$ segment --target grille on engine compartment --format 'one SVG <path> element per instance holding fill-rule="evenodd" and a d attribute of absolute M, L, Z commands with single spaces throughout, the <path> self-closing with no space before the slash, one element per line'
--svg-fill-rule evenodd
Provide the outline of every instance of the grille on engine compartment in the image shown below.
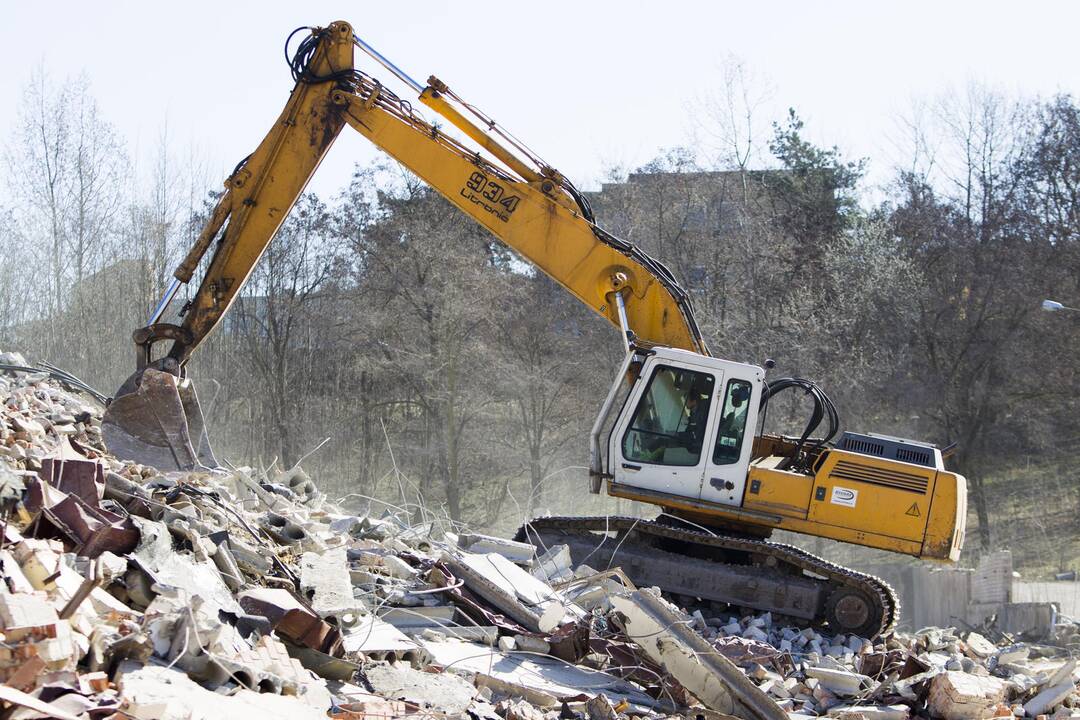
<path fill-rule="evenodd" d="M 931 468 L 938 468 L 936 451 L 933 445 L 915 441 L 883 435 L 864 433 L 844 432 L 836 444 L 836 448 L 850 452 L 909 463 Z"/>
<path fill-rule="evenodd" d="M 929 482 L 929 477 L 891 469 L 875 467 L 847 460 L 840 460 L 830 472 L 828 477 L 836 479 L 863 482 L 920 494 L 926 494 Z"/>

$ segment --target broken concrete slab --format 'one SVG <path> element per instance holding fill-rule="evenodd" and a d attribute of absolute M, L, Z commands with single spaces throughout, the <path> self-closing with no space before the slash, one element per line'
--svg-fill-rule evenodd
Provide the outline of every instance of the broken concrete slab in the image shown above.
<path fill-rule="evenodd" d="M 827 716 L 843 720 L 906 720 L 910 717 L 911 711 L 907 705 L 894 704 L 896 705 L 844 705 L 832 707 L 827 711 Z"/>
<path fill-rule="evenodd" d="M 365 669 L 364 676 L 374 692 L 386 699 L 403 701 L 421 708 L 435 710 L 453 715 L 463 715 L 476 695 L 476 686 L 451 673 L 429 673 L 420 671 L 404 665 L 374 664 Z"/>
<path fill-rule="evenodd" d="M 452 666 L 456 670 L 483 674 L 500 682 L 559 700 L 570 699 L 602 692 L 612 699 L 624 700 L 636 706 L 662 708 L 667 704 L 655 700 L 631 684 L 609 673 L 575 666 L 553 658 L 546 658 L 534 655 L 516 655 L 503 653 L 482 645 L 454 640 L 434 641 L 420 638 L 419 642 L 429 651 L 435 664 L 444 667 Z"/>
<path fill-rule="evenodd" d="M 786 714 L 732 663 L 717 652 L 699 635 L 688 629 L 688 619 L 679 615 L 664 601 L 645 591 L 637 591 L 628 597 L 615 597 L 612 601 L 616 609 L 625 619 L 627 636 L 639 645 L 652 660 L 663 667 L 708 708 L 746 720 L 786 720 Z"/>
<path fill-rule="evenodd" d="M 551 584 L 565 580 L 573 577 L 572 560 L 569 546 L 565 544 L 559 544 L 549 548 L 535 560 L 531 573 L 537 578 Z"/>
<path fill-rule="evenodd" d="M 1030 654 L 1030 649 L 1026 644 L 1018 643 L 1003 647 L 998 649 L 988 663 L 988 669 L 992 669 L 998 665 L 1002 665 L 1014 663 L 1027 659 Z"/>
<path fill-rule="evenodd" d="M 257 717 L 261 720 L 325 720 L 328 707 L 322 708 L 315 707 L 296 697 L 254 692 L 242 689 L 228 696 L 208 690 L 193 681 L 184 672 L 164 667 L 147 666 L 141 667 L 122 667 L 118 673 L 118 686 L 124 698 L 123 713 L 137 720 L 216 720 L 227 717 Z"/>
<path fill-rule="evenodd" d="M 457 544 L 461 549 L 474 554 L 482 554 L 495 553 L 517 564 L 532 567 L 536 554 L 536 547 L 531 544 L 475 533 L 468 533 L 459 535 Z"/>
<path fill-rule="evenodd" d="M 130 555 L 138 561 L 141 568 L 150 574 L 154 582 L 183 589 L 191 596 L 199 595 L 219 608 L 230 612 L 239 613 L 241 609 L 232 592 L 222 579 L 217 567 L 210 560 L 200 561 L 191 556 L 177 553 L 173 548 L 172 534 L 164 523 L 132 517 L 140 535 L 139 544 Z"/>
<path fill-rule="evenodd" d="M 825 688 L 836 695 L 847 697 L 857 695 L 869 689 L 874 682 L 867 676 L 843 670 L 820 667 L 807 667 L 806 676 L 818 679 Z"/>
<path fill-rule="evenodd" d="M 8 685 L 0 684 L 0 701 L 38 713 L 57 720 L 80 720 L 79 716 L 62 710 L 31 695 Z"/>
<path fill-rule="evenodd" d="M 427 663 L 428 655 L 425 649 L 416 641 L 409 638 L 395 627 L 372 615 L 358 616 L 342 636 L 342 648 L 347 657 L 355 659 L 361 657 L 370 660 L 405 662 L 421 668 Z"/>
<path fill-rule="evenodd" d="M 456 611 L 455 605 L 438 605 L 434 606 L 398 607 L 390 607 L 380 608 L 377 613 L 380 619 L 400 629 L 429 627 L 439 629 L 453 624 Z"/>
<path fill-rule="evenodd" d="M 533 706 L 533 712 L 537 709 L 550 709 L 558 706 L 560 699 L 555 695 L 539 689 L 533 685 L 529 685 L 478 672 L 473 679 L 477 688 L 488 691 L 488 695 L 495 695 L 513 699 L 520 699 L 529 706 Z"/>
<path fill-rule="evenodd" d="M 1024 703 L 1025 714 L 1029 717 L 1035 717 L 1047 714 L 1056 707 L 1062 704 L 1069 695 L 1077 691 L 1076 685 L 1070 678 L 1055 685 L 1050 685 L 1041 691 L 1033 698 Z"/>
<path fill-rule="evenodd" d="M 1053 687 L 1073 680 L 1073 677 L 1077 667 L 1078 662 L 1076 658 L 1070 658 L 1055 670 L 1044 683 L 1045 687 Z"/>
<path fill-rule="evenodd" d="M 404 633 L 414 637 L 418 636 L 426 640 L 439 641 L 450 639 L 454 639 L 485 644 L 494 646 L 497 642 L 499 629 L 494 626 L 466 626 L 442 627 L 434 628 L 426 626 L 422 627 L 408 627 L 401 629 Z"/>
<path fill-rule="evenodd" d="M 517 565 L 498 554 L 479 555 L 465 552 L 445 552 L 443 559 L 449 569 L 457 576 L 463 579 L 468 588 L 495 606 L 503 613 L 532 631 L 540 631 L 540 622 L 546 611 L 551 610 L 564 621 L 578 619 L 584 615 L 583 611 L 570 605 L 564 597 Z"/>
<path fill-rule="evenodd" d="M 300 559 L 300 579 L 301 591 L 310 598 L 312 608 L 322 617 L 337 617 L 346 613 L 353 613 L 363 608 L 363 603 L 355 599 L 344 545 L 320 553 L 311 551 L 303 553 Z"/>

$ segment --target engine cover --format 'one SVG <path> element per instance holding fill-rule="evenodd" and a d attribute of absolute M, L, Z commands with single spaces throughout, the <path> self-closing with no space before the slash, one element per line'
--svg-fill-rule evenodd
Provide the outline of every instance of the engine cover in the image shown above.
<path fill-rule="evenodd" d="M 914 464 L 937 469 L 944 469 L 939 450 L 932 445 L 924 442 L 871 433 L 844 432 L 836 445 L 837 449 L 860 454 Z"/>

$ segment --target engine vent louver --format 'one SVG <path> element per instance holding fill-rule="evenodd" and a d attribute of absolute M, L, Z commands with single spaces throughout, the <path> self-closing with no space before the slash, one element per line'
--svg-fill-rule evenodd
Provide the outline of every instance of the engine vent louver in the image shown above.
<path fill-rule="evenodd" d="M 933 466 L 933 460 L 932 453 L 920 450 L 904 448 L 898 448 L 896 454 L 898 460 L 915 464 Z"/>
<path fill-rule="evenodd" d="M 881 435 L 845 432 L 836 444 L 837 449 L 865 455 L 919 465 L 931 468 L 937 468 L 937 455 L 933 446 L 925 443 Z"/>
<path fill-rule="evenodd" d="M 911 473 L 866 465 L 856 462 L 845 460 L 840 460 L 829 473 L 830 479 L 854 481 L 872 484 L 920 494 L 926 494 L 929 482 L 929 477 Z"/>
<path fill-rule="evenodd" d="M 880 457 L 884 457 L 885 451 L 884 446 L 878 443 L 860 439 L 851 439 L 843 449 L 858 453 Z"/>

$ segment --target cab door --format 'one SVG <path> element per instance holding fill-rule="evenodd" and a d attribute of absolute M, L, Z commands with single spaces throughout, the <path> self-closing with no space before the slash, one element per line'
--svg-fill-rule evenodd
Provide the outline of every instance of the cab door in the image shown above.
<path fill-rule="evenodd" d="M 729 372 L 723 386 L 717 388 L 715 420 L 710 438 L 700 494 L 700 500 L 735 506 L 742 505 L 752 451 L 760 400 L 761 378 L 755 374 Z"/>
<path fill-rule="evenodd" d="M 611 470 L 615 483 L 696 499 L 699 495 L 714 411 L 714 394 L 724 374 L 704 365 L 666 358 L 652 357 L 646 363 L 638 389 L 629 399 L 610 436 L 609 457 L 613 459 Z"/>

